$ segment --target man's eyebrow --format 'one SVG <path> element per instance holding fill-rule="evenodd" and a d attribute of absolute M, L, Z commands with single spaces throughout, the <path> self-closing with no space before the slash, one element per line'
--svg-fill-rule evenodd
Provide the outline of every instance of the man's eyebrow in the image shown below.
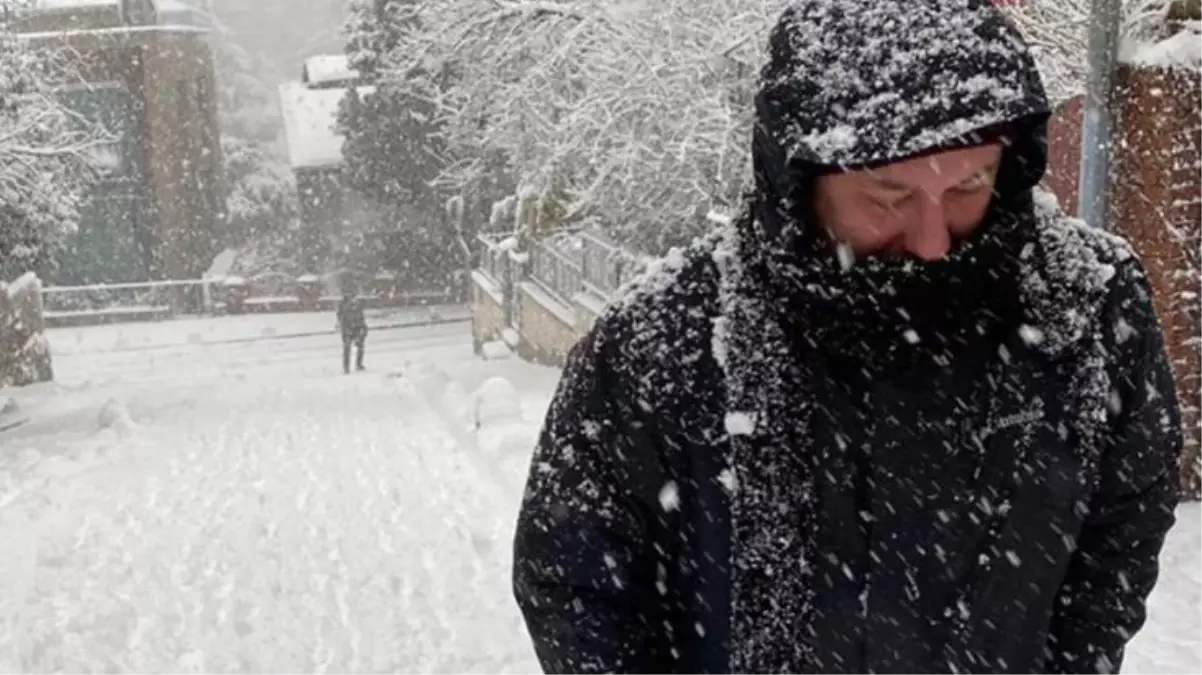
<path fill-rule="evenodd" d="M 983 175 L 994 173 L 999 169 L 1001 160 L 1000 159 L 991 162 L 963 180 L 961 184 L 971 181 Z"/>
<path fill-rule="evenodd" d="M 888 177 L 874 172 L 870 174 L 874 186 L 888 190 L 903 192 L 913 191 L 913 187 L 904 183 L 895 180 Z"/>
<path fill-rule="evenodd" d="M 988 165 L 981 167 L 981 170 L 973 174 L 968 178 L 974 178 L 983 173 L 992 173 L 999 170 L 998 169 L 1001 165 L 1001 160 L 995 160 L 988 163 Z"/>

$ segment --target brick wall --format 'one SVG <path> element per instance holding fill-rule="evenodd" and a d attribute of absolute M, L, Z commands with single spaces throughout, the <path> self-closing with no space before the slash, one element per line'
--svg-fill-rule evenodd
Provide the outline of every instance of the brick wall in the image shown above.
<path fill-rule="evenodd" d="M 1076 214 L 1080 167 L 1081 143 L 1084 97 L 1077 97 L 1063 104 L 1055 111 L 1048 123 L 1048 166 L 1043 184 L 1057 196 L 1064 211 L 1070 214 Z"/>
<path fill-rule="evenodd" d="M 1200 435 L 1199 347 L 1202 340 L 1202 326 L 1199 319 L 1199 243 L 1202 227 L 1202 159 L 1202 107 L 1199 74 L 1182 70 L 1143 69 L 1124 66 L 1119 70 L 1120 106 L 1118 124 L 1119 137 L 1113 173 L 1112 215 L 1116 232 L 1128 239 L 1140 254 L 1154 292 L 1155 305 L 1165 332 L 1166 346 L 1173 363 L 1186 431 L 1186 446 L 1183 461 L 1183 489 L 1196 496 L 1200 493 L 1198 464 Z"/>

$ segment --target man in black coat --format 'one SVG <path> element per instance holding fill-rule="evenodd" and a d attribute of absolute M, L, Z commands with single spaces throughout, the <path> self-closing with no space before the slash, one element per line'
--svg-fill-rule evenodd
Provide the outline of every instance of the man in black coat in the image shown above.
<path fill-rule="evenodd" d="M 364 361 L 365 340 L 368 332 L 363 303 L 357 296 L 353 289 L 345 289 L 337 310 L 337 321 L 341 335 L 343 348 L 342 355 L 342 362 L 344 373 L 349 374 L 350 370 L 350 361 L 352 345 L 356 348 L 356 370 L 361 371 L 365 370 Z"/>
<path fill-rule="evenodd" d="M 1180 427 L 1173 385 L 1142 267 L 1125 242 L 1061 215 L 1053 199 L 1034 188 L 1045 170 L 1044 131 L 1048 110 L 1039 76 L 1017 31 L 985 0 L 794 0 L 773 32 L 757 100 L 753 150 L 756 190 L 746 214 L 732 226 L 669 256 L 613 304 L 571 354 L 535 453 L 515 537 L 514 588 L 541 663 L 547 671 L 740 672 L 1108 672 L 1118 670 L 1126 643 L 1142 625 L 1164 537 L 1174 520 Z"/>

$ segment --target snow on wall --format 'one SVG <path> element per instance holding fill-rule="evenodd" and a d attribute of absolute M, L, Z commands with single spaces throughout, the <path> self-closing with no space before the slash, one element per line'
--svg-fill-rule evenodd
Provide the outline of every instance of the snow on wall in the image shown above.
<path fill-rule="evenodd" d="M 1187 21 L 1180 32 L 1162 41 L 1148 44 L 1124 45 L 1123 60 L 1133 65 L 1149 67 L 1176 68 L 1186 68 L 1194 70 L 1202 70 L 1202 21 Z"/>
<path fill-rule="evenodd" d="M 343 162 L 342 147 L 344 136 L 335 132 L 336 121 L 339 104 L 348 90 L 343 88 L 325 89 L 310 89 L 297 81 L 279 86 L 279 92 L 291 168 L 316 168 L 338 166 Z M 375 87 L 361 87 L 357 90 L 362 94 L 372 93 Z"/>
<path fill-rule="evenodd" d="M 30 272 L 7 284 L 0 281 L 0 388 L 11 386 L 21 386 L 52 379 L 51 358 L 44 339 L 43 311 L 40 282 L 34 273 Z"/>
<path fill-rule="evenodd" d="M 5 292 L 11 297 L 27 293 L 40 293 L 41 284 L 40 280 L 34 272 L 27 272 L 10 283 L 6 283 L 0 280 L 0 292 Z"/>

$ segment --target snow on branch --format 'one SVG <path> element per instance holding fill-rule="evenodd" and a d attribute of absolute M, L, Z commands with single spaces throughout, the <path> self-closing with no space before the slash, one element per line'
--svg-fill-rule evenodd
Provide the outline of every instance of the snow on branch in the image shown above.
<path fill-rule="evenodd" d="M 748 177 L 748 146 L 755 76 L 767 31 L 780 13 L 781 0 L 678 0 L 594 2 L 586 0 L 462 0 L 452 3 L 393 2 L 393 16 L 404 16 L 400 39 L 378 59 L 382 84 L 432 103 L 440 130 L 454 159 L 439 178 L 440 185 L 467 191 L 480 174 L 482 157 L 504 155 L 523 190 L 557 202 L 565 219 L 594 220 L 628 243 L 651 252 L 686 239 L 708 226 L 704 213 L 736 203 Z M 350 44 L 368 44 L 367 36 L 350 35 Z"/>
<path fill-rule="evenodd" d="M 0 269 L 20 272 L 46 262 L 55 243 L 74 228 L 82 191 L 95 176 L 95 169 L 110 153 L 105 153 L 112 138 L 65 106 L 60 97 L 61 87 L 82 83 L 78 73 L 79 56 L 66 48 L 33 47 L 10 32 L 0 19 Z"/>
<path fill-rule="evenodd" d="M 440 187 L 468 194 L 480 177 L 485 157 L 504 157 L 516 185 L 554 207 L 560 220 L 597 222 L 622 242 L 653 253 L 709 227 L 705 213 L 735 206 L 749 179 L 748 150 L 755 79 L 768 30 L 779 15 L 783 0 L 612 0 L 458 0 L 454 2 L 375 1 L 377 18 L 387 25 L 349 31 L 349 49 L 372 63 L 381 86 L 429 104 L 450 159 L 436 181 Z M 1059 103 L 1084 91 L 1089 0 L 1028 0 L 1006 6 L 1032 45 L 1053 102 Z M 1160 37 L 1170 0 L 1124 0 L 1126 41 Z"/>
<path fill-rule="evenodd" d="M 1004 5 L 1031 45 L 1051 100 L 1055 105 L 1084 93 L 1088 70 L 1088 34 L 1091 0 L 1023 0 L 1025 1 Z M 1120 36 L 1125 45 L 1168 37 L 1162 34 L 1170 8 L 1174 4 L 1169 0 L 1123 0 L 1123 23 Z"/>

